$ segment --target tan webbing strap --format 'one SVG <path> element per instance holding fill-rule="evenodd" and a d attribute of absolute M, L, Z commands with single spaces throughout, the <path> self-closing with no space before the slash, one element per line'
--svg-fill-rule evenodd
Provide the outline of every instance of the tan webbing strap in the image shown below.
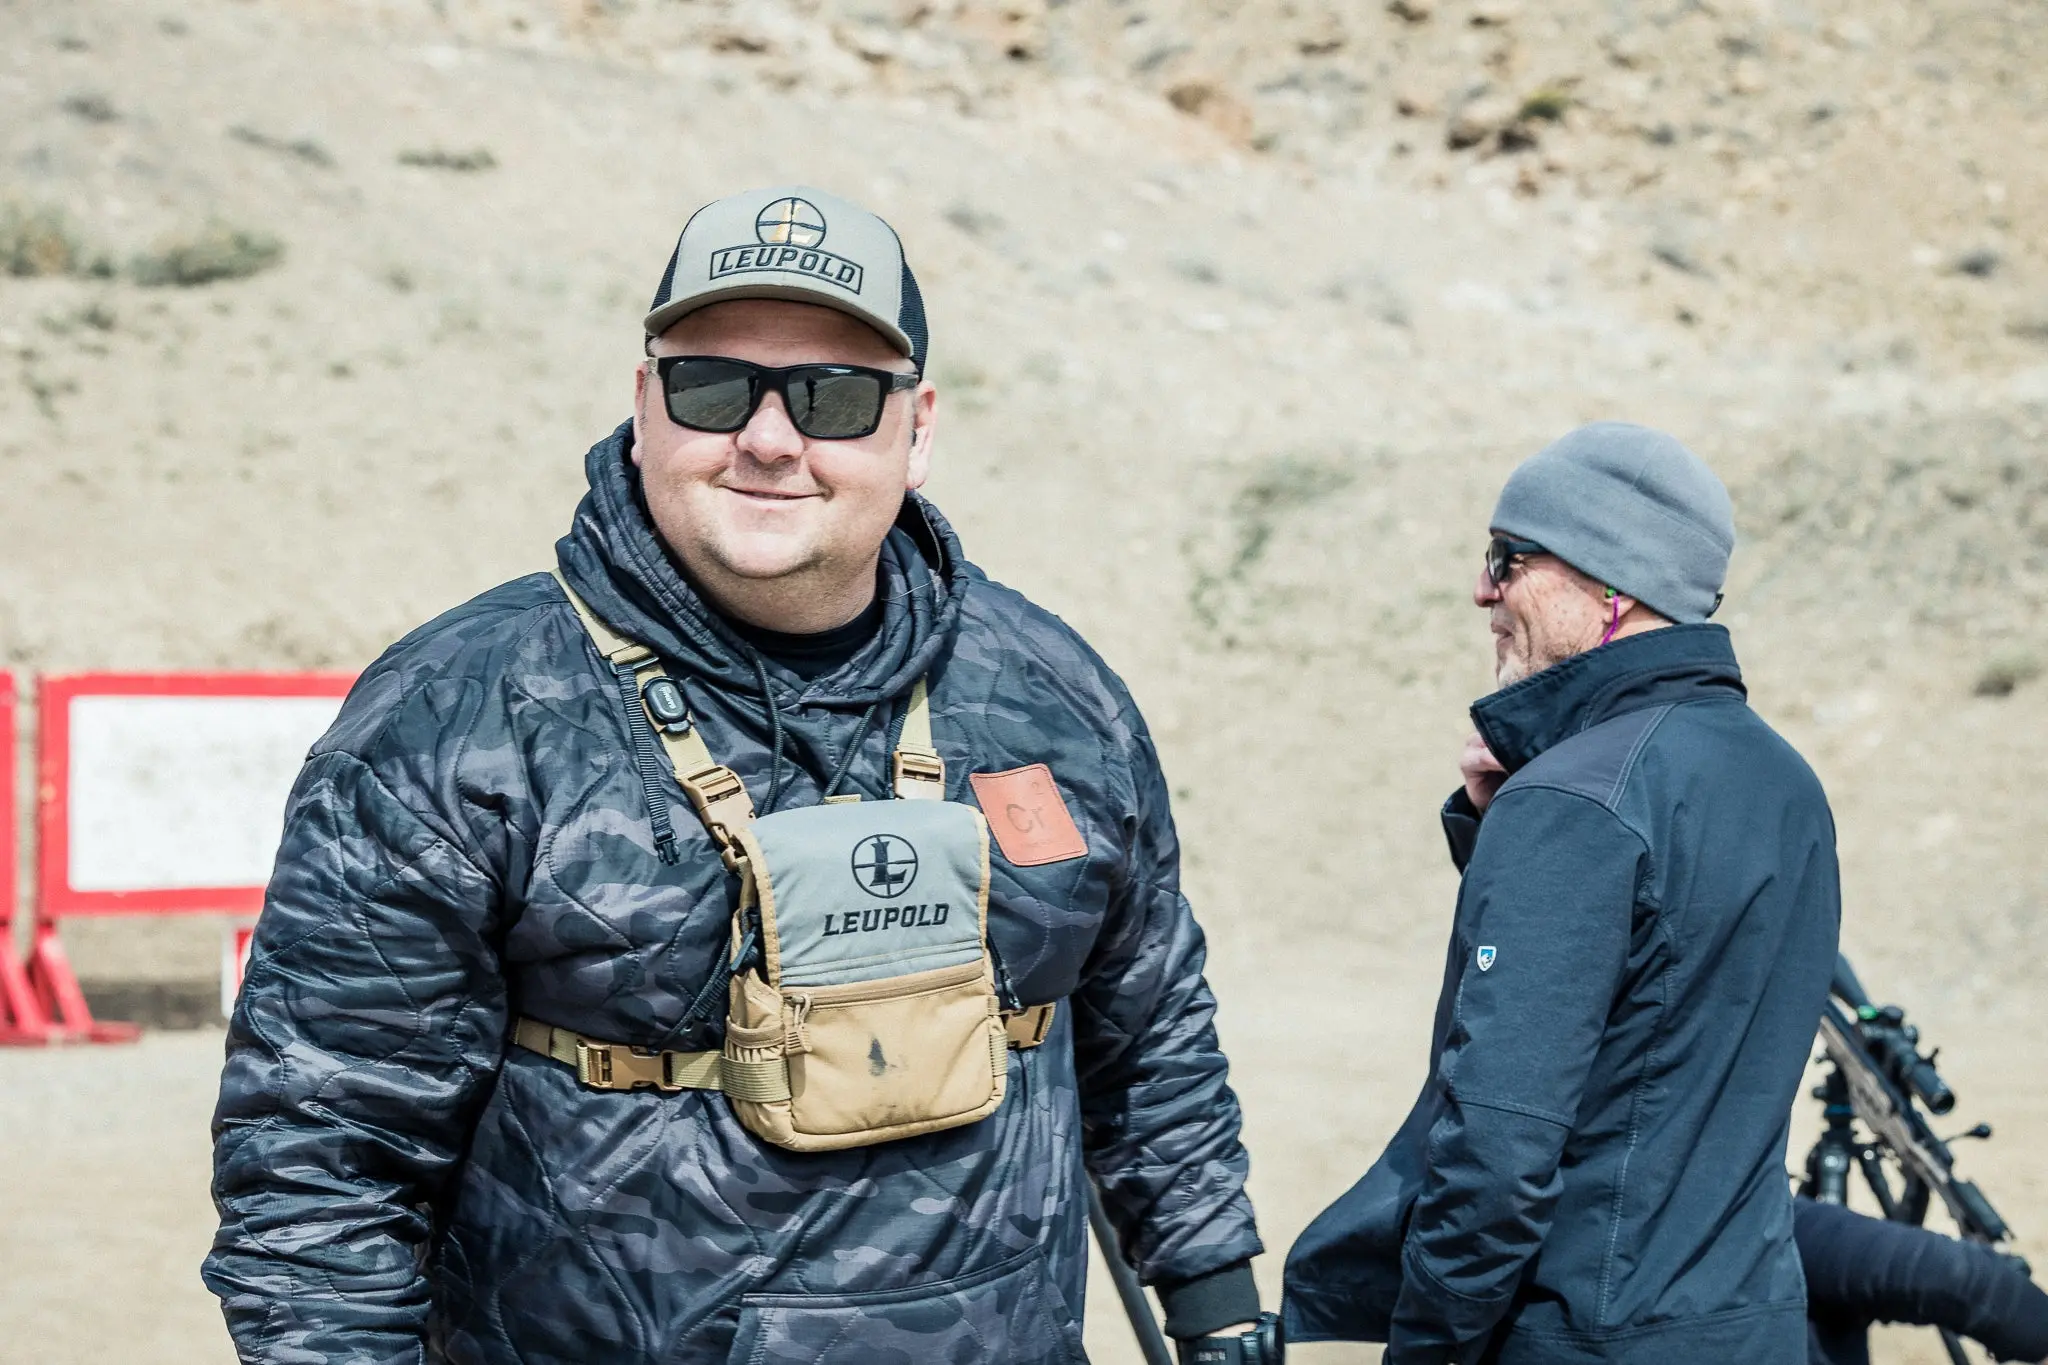
<path fill-rule="evenodd" d="M 652 650 L 620 635 L 594 613 L 588 605 L 570 585 L 557 568 L 549 571 L 556 580 L 601 654 L 610 661 L 636 668 L 642 661 L 654 658 Z"/>
<path fill-rule="evenodd" d="M 679 729 L 666 726 L 649 711 L 648 718 L 670 759 L 676 778 L 695 810 L 729 861 L 734 843 L 729 830 L 752 819 L 754 814 L 750 796 L 736 773 L 715 761 L 694 722 Z M 655 651 L 616 633 L 591 610 L 558 570 L 551 571 L 595 644 L 608 661 L 631 669 L 642 687 L 655 676 L 667 676 Z"/>
<path fill-rule="evenodd" d="M 700 818 L 714 838 L 729 863 L 734 857 L 736 844 L 731 831 L 752 821 L 754 810 L 751 799 L 738 774 L 714 761 L 694 724 L 681 736 L 656 728 L 676 770 L 677 779 Z"/>
<path fill-rule="evenodd" d="M 921 677 L 913 686 L 898 744 L 892 760 L 892 779 L 895 795 L 901 799 L 945 799 L 945 765 L 933 743 L 927 684 Z"/>
<path fill-rule="evenodd" d="M 723 1091 L 738 1099 L 760 1102 L 773 1102 L 790 1098 L 786 1064 L 779 1060 L 748 1062 L 725 1059 L 719 1052 L 646 1051 L 621 1044 L 601 1042 L 530 1018 L 518 1019 L 512 1040 L 520 1046 L 573 1068 L 585 1088 L 618 1092 L 650 1087 L 671 1094 L 687 1089 Z"/>

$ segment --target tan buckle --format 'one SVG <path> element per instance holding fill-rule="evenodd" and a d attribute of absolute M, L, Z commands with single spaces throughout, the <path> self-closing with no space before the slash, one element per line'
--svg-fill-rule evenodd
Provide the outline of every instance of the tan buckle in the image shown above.
<path fill-rule="evenodd" d="M 668 1062 L 669 1054 L 664 1052 L 646 1052 L 622 1045 L 595 1043 L 579 1037 L 576 1049 L 576 1067 L 579 1081 L 587 1087 L 604 1090 L 629 1091 L 649 1086 L 667 1093 L 675 1093 L 685 1087 L 670 1081 Z"/>
<path fill-rule="evenodd" d="M 715 765 L 687 775 L 679 775 L 678 780 L 699 817 L 727 857 L 729 867 L 734 842 L 728 824 L 743 824 L 752 814 L 751 800 L 741 779 L 729 767 Z"/>
<path fill-rule="evenodd" d="M 1028 1007 L 1017 1013 L 1004 1015 L 1004 1024 L 1009 1046 L 1023 1051 L 1039 1046 L 1049 1033 L 1054 1019 L 1057 1001 Z"/>
<path fill-rule="evenodd" d="M 934 754 L 898 750 L 892 756 L 892 784 L 900 791 L 902 784 L 907 782 L 934 784 L 943 791 L 945 780 L 945 767 L 943 759 Z"/>
<path fill-rule="evenodd" d="M 701 815 L 718 802 L 745 795 L 744 785 L 734 771 L 721 765 L 716 765 L 678 779 Z"/>

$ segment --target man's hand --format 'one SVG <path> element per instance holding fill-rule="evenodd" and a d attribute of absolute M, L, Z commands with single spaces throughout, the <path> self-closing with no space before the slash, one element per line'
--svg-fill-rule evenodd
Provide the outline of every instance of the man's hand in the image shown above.
<path fill-rule="evenodd" d="M 1460 767 L 1465 792 L 1474 809 L 1483 813 L 1507 777 L 1506 771 L 1492 753 L 1481 736 L 1476 731 L 1467 737 L 1460 759 Z"/>

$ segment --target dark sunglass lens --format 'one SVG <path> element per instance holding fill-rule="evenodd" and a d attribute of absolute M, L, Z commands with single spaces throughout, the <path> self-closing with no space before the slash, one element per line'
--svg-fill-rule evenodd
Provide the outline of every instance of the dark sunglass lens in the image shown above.
<path fill-rule="evenodd" d="M 1484 566 L 1488 579 L 1497 585 L 1501 583 L 1506 575 L 1509 556 L 1504 542 L 1497 538 L 1490 541 L 1485 552 Z"/>
<path fill-rule="evenodd" d="M 798 371 L 789 378 L 788 391 L 792 420 L 799 430 L 816 439 L 843 439 L 869 435 L 877 426 L 885 393 L 882 385 L 873 374 L 841 374 Z"/>
<path fill-rule="evenodd" d="M 748 371 L 721 361 L 687 361 L 670 369 L 667 379 L 667 400 L 670 417 L 681 425 L 704 431 L 729 432 L 743 428 L 753 409 L 753 386 Z"/>

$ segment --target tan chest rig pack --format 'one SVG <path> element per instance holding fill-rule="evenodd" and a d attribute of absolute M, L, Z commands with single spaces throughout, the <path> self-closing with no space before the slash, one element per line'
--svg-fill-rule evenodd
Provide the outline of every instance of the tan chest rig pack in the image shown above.
<path fill-rule="evenodd" d="M 712 756 L 655 652 L 610 630 L 565 583 L 561 584 L 588 632 L 618 676 L 631 679 L 680 785 L 742 889 L 732 926 L 725 1044 L 720 1052 L 658 1051 L 596 1040 L 527 1017 L 517 1021 L 515 1043 L 574 1067 L 582 1085 L 603 1090 L 721 1089 L 742 1125 L 768 1143 L 798 1151 L 826 1151 L 873 1144 L 969 1124 L 994 1112 L 1005 1095 L 1009 1047 L 1036 1047 L 1051 1028 L 1053 1005 L 1002 1010 L 987 934 L 990 832 L 979 809 L 945 800 L 944 762 L 932 744 L 926 685 L 916 683 L 892 762 L 893 801 L 840 798 L 757 817 L 741 779 Z"/>

